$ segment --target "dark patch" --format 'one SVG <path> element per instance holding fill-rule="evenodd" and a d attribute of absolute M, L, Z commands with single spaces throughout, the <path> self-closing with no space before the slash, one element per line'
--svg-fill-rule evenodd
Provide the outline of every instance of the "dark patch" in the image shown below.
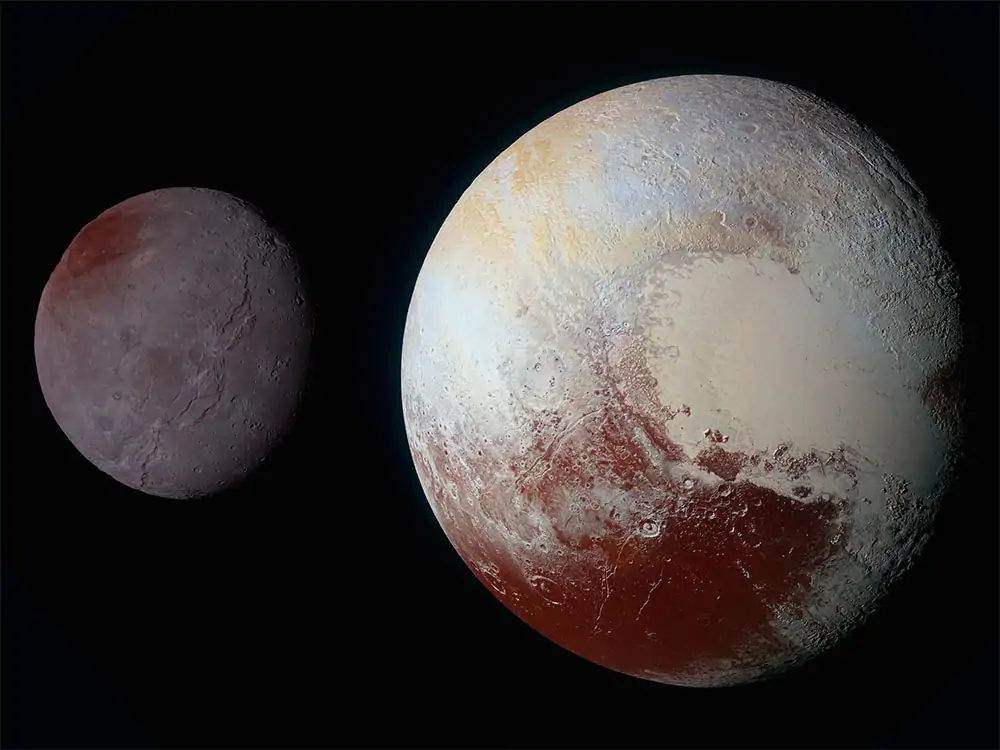
<path fill-rule="evenodd" d="M 787 459 L 784 468 L 785 472 L 789 478 L 794 480 L 804 476 L 812 467 L 821 465 L 820 457 L 812 452 Z"/>
<path fill-rule="evenodd" d="M 856 479 L 856 468 L 854 463 L 849 459 L 848 455 L 849 451 L 843 446 L 830 453 L 824 464 L 827 467 L 838 473 L 849 476 L 853 479 Z"/>
<path fill-rule="evenodd" d="M 427 451 L 414 453 L 418 474 L 428 496 L 439 510 L 446 532 L 477 577 L 530 626 L 578 655 L 618 671 L 643 676 L 649 670 L 679 681 L 696 673 L 699 665 L 733 662 L 753 670 L 788 657 L 787 646 L 771 625 L 776 606 L 799 607 L 809 589 L 812 572 L 838 549 L 839 500 L 804 503 L 748 481 L 734 481 L 743 463 L 759 464 L 760 456 L 748 457 L 713 444 L 692 460 L 669 436 L 666 425 L 691 409 L 665 407 L 658 402 L 640 345 L 628 342 L 610 345 L 606 357 L 595 351 L 589 365 L 601 384 L 599 409 L 570 416 L 545 411 L 522 429 L 530 431 L 532 448 L 525 455 L 481 454 L 477 442 L 460 436 L 455 451 L 429 418 L 414 421 L 417 411 L 406 406 L 409 422 L 427 434 Z M 505 545 L 497 546 L 471 522 L 478 516 L 526 529 L 532 505 L 560 525 L 554 532 L 568 554 L 526 578 L 514 556 L 521 552 Z M 732 483 L 709 486 L 691 478 L 678 482 L 673 478 L 684 465 L 699 465 Z M 628 519 L 594 501 L 597 489 L 602 497 L 625 493 L 637 516 Z M 600 549 L 610 568 L 596 569 L 578 556 Z M 476 478 L 486 488 L 468 509 Z M 497 482 L 508 470 L 515 476 L 514 484 Z M 780 462 L 782 469 L 795 461 L 789 453 Z M 475 566 L 486 559 L 490 564 L 488 573 Z M 444 482 L 458 484 L 453 494 Z"/>
<path fill-rule="evenodd" d="M 792 493 L 798 498 L 803 499 L 809 497 L 812 493 L 811 488 L 804 486 L 797 486 L 792 489 Z"/>
<path fill-rule="evenodd" d="M 765 216 L 758 211 L 745 216 L 742 223 L 748 232 L 761 241 L 777 246 L 786 246 L 782 226 L 775 220 Z M 795 273 L 794 266 L 789 266 L 790 272 Z"/>
<path fill-rule="evenodd" d="M 746 455 L 741 452 L 729 452 L 716 445 L 712 445 L 697 455 L 695 463 L 699 466 L 728 481 L 733 481 L 746 462 Z"/>
<path fill-rule="evenodd" d="M 764 218 L 760 218 L 758 222 L 758 232 L 769 241 L 776 244 L 780 242 L 781 238 L 781 232 L 780 228 L 776 223 Z"/>
<path fill-rule="evenodd" d="M 585 577 L 588 592 L 565 598 L 560 607 L 551 607 L 523 587 L 520 600 L 506 599 L 507 605 L 539 631 L 586 658 L 624 672 L 642 675 L 645 670 L 681 676 L 698 664 L 742 659 L 745 648 L 754 647 L 753 659 L 764 664 L 770 655 L 781 656 L 782 642 L 771 630 L 771 614 L 777 605 L 798 606 L 809 587 L 810 573 L 832 553 L 837 506 L 832 501 L 807 505 L 747 481 L 718 487 L 672 481 L 666 469 L 686 461 L 680 448 L 667 439 L 651 451 L 635 435 L 651 436 L 644 419 L 618 401 L 611 401 L 594 421 L 583 423 L 577 434 L 560 442 L 522 482 L 529 501 L 541 506 L 552 519 L 560 516 L 569 488 L 581 488 L 594 476 L 600 486 L 630 493 L 633 507 L 649 517 L 637 532 L 613 517 L 602 518 L 593 503 L 582 502 L 571 517 L 580 523 L 603 524 L 603 537 L 557 534 L 565 546 L 578 552 L 600 548 L 616 572 L 571 567 L 573 578 Z M 730 479 L 741 457 L 711 446 L 731 462 L 714 467 Z M 517 576 L 502 581 L 507 591 L 518 591 Z"/>
<path fill-rule="evenodd" d="M 74 278 L 89 274 L 98 269 L 138 250 L 142 244 L 138 235 L 150 216 L 133 207 L 117 206 L 105 212 L 85 226 L 76 236 L 65 253 L 63 261 L 68 272 Z"/>
<path fill-rule="evenodd" d="M 953 360 L 942 366 L 924 382 L 919 392 L 922 404 L 929 410 L 936 421 L 956 424 L 959 420 L 962 403 L 962 380 L 957 360 Z"/>

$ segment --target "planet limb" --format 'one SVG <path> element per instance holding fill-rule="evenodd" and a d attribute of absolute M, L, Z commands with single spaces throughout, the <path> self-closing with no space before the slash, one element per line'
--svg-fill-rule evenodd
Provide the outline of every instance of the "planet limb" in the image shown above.
<path fill-rule="evenodd" d="M 415 283 L 402 341 L 401 393 L 405 428 L 417 474 L 440 526 L 471 571 L 503 604 L 539 633 L 589 661 L 642 679 L 687 686 L 730 686 L 775 675 L 832 647 L 866 618 L 919 552 L 950 483 L 961 442 L 959 361 L 962 345 L 957 279 L 924 196 L 890 148 L 869 128 L 817 96 L 790 86 L 754 78 L 693 75 L 642 82 L 589 98 L 537 125 L 497 157 L 465 191 L 436 236 Z"/>
<path fill-rule="evenodd" d="M 305 384 L 311 337 L 311 315 L 298 259 L 288 242 L 248 203 L 223 192 L 194 188 L 168 188 L 134 196 L 106 210 L 78 232 L 44 286 L 36 317 L 34 351 L 39 382 L 46 404 L 66 437 L 87 460 L 122 484 L 154 496 L 187 499 L 212 495 L 249 477 L 289 430 Z"/>

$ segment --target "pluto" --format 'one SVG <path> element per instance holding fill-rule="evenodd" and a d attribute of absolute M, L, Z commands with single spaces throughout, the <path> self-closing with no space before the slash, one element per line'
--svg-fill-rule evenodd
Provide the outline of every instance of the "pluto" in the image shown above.
<path fill-rule="evenodd" d="M 679 686 L 726 686 L 773 676 L 828 649 L 865 618 L 920 551 L 950 483 L 962 439 L 958 281 L 925 198 L 891 149 L 870 129 L 817 96 L 780 83 L 743 77 L 693 75 L 637 83 L 587 99 L 540 123 L 497 157 L 468 187 L 434 238 L 413 290 L 402 343 L 401 394 L 406 433 L 419 480 L 446 535 L 476 577 L 528 626 L 580 656 L 623 674 Z"/>
<path fill-rule="evenodd" d="M 215 494 L 245 479 L 272 451 L 291 426 L 305 384 L 311 340 L 311 315 L 299 263 L 287 241 L 250 204 L 225 193 L 207 189 L 169 188 L 137 195 L 103 212 L 76 234 L 44 287 L 37 312 L 34 343 L 37 372 L 45 402 L 65 436 L 95 467 L 127 486 L 154 496 L 185 499 Z"/>

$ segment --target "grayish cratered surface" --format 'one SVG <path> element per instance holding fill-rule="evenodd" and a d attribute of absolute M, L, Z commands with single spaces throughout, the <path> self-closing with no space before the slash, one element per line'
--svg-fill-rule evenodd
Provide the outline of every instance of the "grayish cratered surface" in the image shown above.
<path fill-rule="evenodd" d="M 311 336 L 311 317 L 299 265 L 291 248 L 251 205 L 226 193 L 205 189 L 171 188 L 141 194 L 110 208 L 82 229 L 67 249 L 42 292 L 35 327 L 35 358 L 41 391 L 56 422 L 75 447 L 100 470 L 128 486 L 156 496 L 187 499 L 212 494 L 243 479 L 260 464 L 290 427 L 305 382 Z"/>
<path fill-rule="evenodd" d="M 888 145 L 850 116 L 807 92 L 773 82 L 730 76 L 683 76 L 627 86 L 583 101 L 538 125 L 496 158 L 463 194 L 433 242 L 416 284 L 406 322 L 402 356 L 402 397 L 408 441 L 427 497 L 450 540 L 480 580 L 525 621 L 577 653 L 638 677 L 687 685 L 722 685 L 754 679 L 825 650 L 862 619 L 923 543 L 939 500 L 949 484 L 960 436 L 954 365 L 962 346 L 955 276 L 924 198 Z"/>

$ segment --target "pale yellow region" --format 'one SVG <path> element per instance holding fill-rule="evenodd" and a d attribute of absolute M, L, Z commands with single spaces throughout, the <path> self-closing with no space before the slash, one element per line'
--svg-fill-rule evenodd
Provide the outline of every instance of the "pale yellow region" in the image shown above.
<path fill-rule="evenodd" d="M 599 185 L 601 165 L 596 155 L 588 151 L 585 136 L 575 131 L 543 126 L 525 135 L 498 157 L 476 180 L 458 203 L 448 221 L 450 231 L 441 236 L 431 252 L 450 257 L 464 241 L 474 244 L 476 257 L 470 260 L 479 265 L 493 261 L 513 264 L 530 263 L 540 271 L 551 266 L 556 252 L 566 262 L 572 263 L 585 256 L 593 242 L 581 232 L 566 195 L 565 185 L 579 182 Z"/>
<path fill-rule="evenodd" d="M 692 177 L 693 183 L 682 187 L 678 195 L 657 195 L 656 210 L 642 221 L 616 222 L 614 202 L 599 194 L 592 216 L 583 217 L 569 199 L 570 189 L 583 187 L 600 194 L 606 175 L 601 153 L 588 144 L 588 135 L 595 126 L 583 108 L 575 108 L 537 126 L 496 158 L 466 191 L 443 226 L 428 255 L 428 263 L 454 265 L 460 273 L 474 276 L 486 270 L 491 274 L 508 269 L 519 274 L 543 274 L 570 266 L 604 275 L 610 270 L 622 271 L 666 252 L 721 252 L 770 258 L 787 266 L 794 267 L 800 251 L 783 240 L 802 231 L 801 223 L 775 226 L 783 237 L 764 237 L 760 228 L 748 229 L 736 215 L 728 215 L 711 201 L 691 200 L 701 184 L 712 184 L 721 192 L 728 182 L 718 171 Z M 761 175 L 766 193 L 782 195 L 781 174 Z M 753 201 L 747 201 L 742 209 L 754 214 Z M 665 169 L 664 165 L 650 165 L 646 169 Z"/>

